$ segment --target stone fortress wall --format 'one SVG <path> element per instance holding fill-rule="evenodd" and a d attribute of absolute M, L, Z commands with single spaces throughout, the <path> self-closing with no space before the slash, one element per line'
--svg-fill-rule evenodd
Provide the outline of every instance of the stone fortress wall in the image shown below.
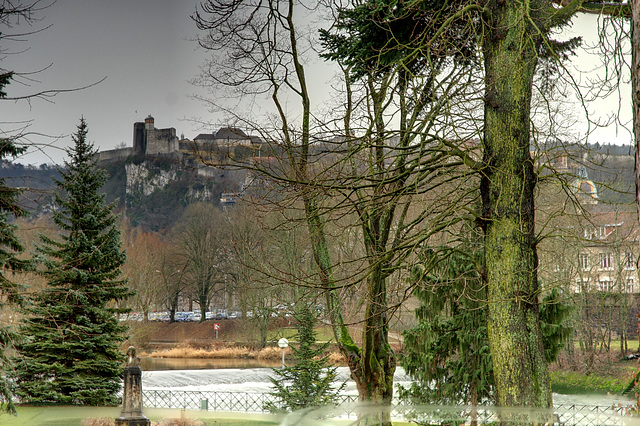
<path fill-rule="evenodd" d="M 167 154 L 171 154 L 177 152 L 179 149 L 179 144 L 175 128 L 170 128 L 166 129 L 155 129 L 147 134 L 147 148 L 146 152 L 148 155 Z"/>
<path fill-rule="evenodd" d="M 134 151 L 132 147 L 128 147 L 124 148 L 121 148 L 103 151 L 98 152 L 98 162 L 122 161 L 133 155 L 134 155 Z"/>

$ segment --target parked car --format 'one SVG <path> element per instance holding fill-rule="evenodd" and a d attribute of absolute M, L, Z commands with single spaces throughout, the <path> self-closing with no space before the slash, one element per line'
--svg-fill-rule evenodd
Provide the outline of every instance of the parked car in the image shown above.
<path fill-rule="evenodd" d="M 169 321 L 170 317 L 168 312 L 150 312 L 148 315 L 149 320 L 152 321 L 156 322 L 161 321 Z"/>
<path fill-rule="evenodd" d="M 132 321 L 142 321 L 143 319 L 143 314 L 134 312 L 135 313 L 129 313 L 127 319 L 127 320 Z"/>
<path fill-rule="evenodd" d="M 219 311 L 215 313 L 213 319 L 218 320 L 223 319 L 227 319 L 228 317 L 226 311 Z"/>
<path fill-rule="evenodd" d="M 178 322 L 183 322 L 188 321 L 189 314 L 193 314 L 190 312 L 176 312 L 175 315 L 175 321 Z"/>

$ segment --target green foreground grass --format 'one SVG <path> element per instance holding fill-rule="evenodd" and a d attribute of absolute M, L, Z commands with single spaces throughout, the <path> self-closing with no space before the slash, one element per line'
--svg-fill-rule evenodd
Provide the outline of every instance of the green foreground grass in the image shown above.
<path fill-rule="evenodd" d="M 5 414 L 0 414 L 0 426 L 64 426 L 107 425 L 106 420 L 114 420 L 120 415 L 121 409 L 117 407 L 100 407 L 18 406 L 18 416 L 12 416 Z M 207 411 L 200 411 L 173 409 L 144 409 L 144 414 L 152 421 L 152 425 L 156 422 L 166 421 L 170 419 L 191 419 L 200 421 L 203 425 L 228 426 L 267 426 L 280 424 L 283 418 L 275 415 L 251 413 L 238 413 Z M 323 425 L 341 425 L 352 424 L 354 420 L 327 420 L 322 422 Z M 412 423 L 400 422 L 393 422 L 393 426 L 407 426 Z M 105 419 L 103 423 L 97 421 L 82 423 L 88 419 Z"/>
<path fill-rule="evenodd" d="M 17 410 L 18 416 L 12 416 L 5 414 L 0 415 L 0 426 L 21 426 L 25 425 L 40 426 L 84 426 L 83 420 L 90 419 L 110 419 L 114 420 L 120 415 L 121 409 L 117 407 L 95 407 L 19 406 Z M 193 411 L 176 409 L 144 409 L 144 414 L 154 422 L 158 422 L 162 420 L 186 418 L 200 420 L 205 425 L 228 426 L 259 426 L 278 425 L 280 418 L 264 414 L 230 413 Z"/>

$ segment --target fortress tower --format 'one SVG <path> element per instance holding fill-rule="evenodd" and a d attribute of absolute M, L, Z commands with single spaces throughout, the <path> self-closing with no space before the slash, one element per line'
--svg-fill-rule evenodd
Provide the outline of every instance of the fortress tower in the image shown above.
<path fill-rule="evenodd" d="M 135 155 L 146 155 L 173 154 L 178 152 L 179 148 L 179 142 L 177 137 L 175 128 L 160 129 L 156 129 L 154 125 L 154 119 L 150 114 L 143 122 L 138 122 L 134 123 L 133 138 L 133 147 Z"/>

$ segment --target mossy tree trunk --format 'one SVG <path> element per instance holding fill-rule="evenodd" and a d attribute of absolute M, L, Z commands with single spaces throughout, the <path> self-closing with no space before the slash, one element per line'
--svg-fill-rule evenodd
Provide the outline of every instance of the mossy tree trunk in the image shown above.
<path fill-rule="evenodd" d="M 360 401 L 377 405 L 380 409 L 369 411 L 360 419 L 363 424 L 391 425 L 390 412 L 384 407 L 390 405 L 393 397 L 393 378 L 396 367 L 396 356 L 389 342 L 387 278 L 395 269 L 393 265 L 395 258 L 389 245 L 394 219 L 398 220 L 399 201 L 407 176 L 397 176 L 403 169 L 404 155 L 398 155 L 391 173 L 385 163 L 385 147 L 388 142 L 385 138 L 386 127 L 383 118 L 386 84 L 379 90 L 369 83 L 368 87 L 373 113 L 371 117 L 374 129 L 365 137 L 370 140 L 368 146 L 371 153 L 368 164 L 372 179 L 379 183 L 370 191 L 356 188 L 352 201 L 363 236 L 363 242 L 366 252 L 366 276 L 363 280 L 366 285 L 364 318 L 362 324 L 362 344 L 358 347 L 350 334 L 343 317 L 338 290 L 333 274 L 333 265 L 324 226 L 325 220 L 312 191 L 303 191 L 307 224 L 313 247 L 314 258 L 318 268 L 320 280 L 325 291 L 328 309 L 338 347 L 347 360 L 351 375 L 357 386 Z M 350 134 L 350 115 L 353 109 L 349 105 L 345 119 L 345 134 Z M 308 178 L 302 166 L 306 167 L 306 162 L 301 162 L 297 179 L 304 182 Z M 400 146 L 406 146 L 409 139 L 405 130 Z"/>
<path fill-rule="evenodd" d="M 537 53 L 548 24 L 542 14 L 551 7 L 550 2 L 521 0 L 511 2 L 489 1 L 484 17 L 486 34 L 483 40 L 485 71 L 484 157 L 485 169 L 481 183 L 485 236 L 486 278 L 488 287 L 489 313 L 488 332 L 494 370 L 497 405 L 504 406 L 551 407 L 552 401 L 549 372 L 545 358 L 539 317 L 536 240 L 534 225 L 534 191 L 537 179 L 530 153 L 530 116 L 533 79 L 538 57 Z"/>

